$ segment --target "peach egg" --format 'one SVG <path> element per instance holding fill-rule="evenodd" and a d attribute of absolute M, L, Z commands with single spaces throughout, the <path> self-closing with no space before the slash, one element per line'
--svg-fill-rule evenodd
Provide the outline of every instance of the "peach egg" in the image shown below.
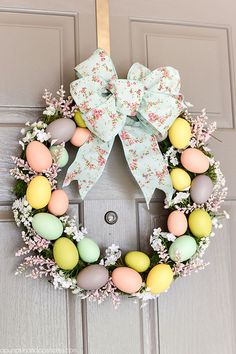
<path fill-rule="evenodd" d="M 83 145 L 89 138 L 91 136 L 91 132 L 86 128 L 83 128 L 80 127 L 76 128 L 75 132 L 70 141 L 72 145 L 79 147 Z"/>
<path fill-rule="evenodd" d="M 53 191 L 48 205 L 48 211 L 52 214 L 56 216 L 60 216 L 64 214 L 67 211 L 69 203 L 68 197 L 66 193 L 62 190 L 60 189 L 56 189 L 58 190 Z"/>
<path fill-rule="evenodd" d="M 180 236 L 184 234 L 186 232 L 188 225 L 187 219 L 184 213 L 180 211 L 176 210 L 169 214 L 167 222 L 167 225 L 169 232 L 176 236 Z"/>
<path fill-rule="evenodd" d="M 141 287 L 142 285 L 142 278 L 140 274 L 136 271 L 130 268 L 126 267 L 117 267 L 112 273 L 112 280 L 114 284 L 117 288 L 123 292 L 130 294 L 137 292 Z"/>
<path fill-rule="evenodd" d="M 181 162 L 184 167 L 185 168 L 189 171 L 195 173 L 199 173 L 197 174 L 203 173 L 207 171 L 209 167 L 209 160 L 207 156 L 200 150 L 195 148 L 189 148 L 185 150 L 184 150 L 181 155 Z"/>
<path fill-rule="evenodd" d="M 29 165 L 34 171 L 38 172 L 42 172 L 47 169 L 51 167 L 52 163 L 52 158 L 51 154 L 49 150 L 45 145 L 38 141 L 33 141 L 28 144 L 28 145 L 26 149 L 26 158 Z"/>

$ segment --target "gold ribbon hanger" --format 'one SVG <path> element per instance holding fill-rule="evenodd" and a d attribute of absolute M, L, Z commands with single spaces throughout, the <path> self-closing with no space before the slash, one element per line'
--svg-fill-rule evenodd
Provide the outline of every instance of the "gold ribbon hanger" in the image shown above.
<path fill-rule="evenodd" d="M 97 40 L 97 47 L 100 48 L 104 49 L 107 54 L 110 55 L 110 39 L 109 18 L 109 0 L 96 0 L 96 20 Z"/>

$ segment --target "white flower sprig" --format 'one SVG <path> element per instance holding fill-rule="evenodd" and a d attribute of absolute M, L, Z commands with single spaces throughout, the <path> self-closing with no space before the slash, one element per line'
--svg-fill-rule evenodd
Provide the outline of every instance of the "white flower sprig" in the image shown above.
<path fill-rule="evenodd" d="M 106 267 L 113 265 L 115 265 L 118 260 L 121 256 L 121 251 L 118 245 L 112 244 L 112 245 L 108 247 L 105 251 L 105 256 L 101 259 L 99 264 L 102 265 L 104 265 Z"/>

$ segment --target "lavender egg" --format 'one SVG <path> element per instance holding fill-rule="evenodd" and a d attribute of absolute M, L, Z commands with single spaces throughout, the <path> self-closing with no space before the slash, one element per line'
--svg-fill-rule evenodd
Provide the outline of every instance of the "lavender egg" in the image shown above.
<path fill-rule="evenodd" d="M 211 195 L 213 191 L 213 183 L 210 177 L 209 177 L 205 175 L 199 175 L 193 179 L 190 190 L 190 194 L 192 199 L 195 203 L 200 204 L 204 203 L 208 200 Z"/>
<path fill-rule="evenodd" d="M 50 133 L 51 137 L 49 140 L 50 142 L 54 140 L 57 140 L 53 143 L 57 145 L 68 141 L 72 138 L 72 137 L 76 129 L 76 125 L 74 121 L 68 118 L 61 118 L 54 121 L 47 126 L 46 131 L 48 133 Z"/>
<path fill-rule="evenodd" d="M 80 271 L 77 277 L 77 283 L 78 287 L 79 287 L 86 290 L 95 290 L 100 288 L 106 284 L 109 278 L 109 274 L 107 269 L 103 266 L 101 265 L 95 264 L 87 267 Z"/>

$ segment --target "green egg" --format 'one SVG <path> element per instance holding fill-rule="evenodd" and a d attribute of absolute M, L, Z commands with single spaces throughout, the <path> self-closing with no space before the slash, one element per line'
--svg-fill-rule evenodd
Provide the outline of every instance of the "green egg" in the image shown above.
<path fill-rule="evenodd" d="M 179 237 L 171 244 L 171 245 L 169 249 L 169 254 L 170 258 L 174 261 L 177 261 L 177 255 L 178 253 L 180 257 L 180 261 L 183 262 L 191 258 L 195 253 L 197 249 L 197 244 L 194 238 L 190 236 L 186 235 Z"/>
<path fill-rule="evenodd" d="M 60 220 L 55 216 L 51 214 L 47 213 L 38 213 L 33 217 L 32 222 L 32 226 L 38 235 L 47 240 L 54 240 L 58 238 L 62 235 L 63 231 L 63 226 Z"/>
<path fill-rule="evenodd" d="M 67 151 L 64 147 L 57 145 L 53 146 L 51 146 L 49 150 L 50 150 L 53 160 L 56 160 L 56 157 L 58 153 L 60 156 L 57 162 L 59 168 L 63 168 L 67 164 L 69 159 L 69 155 Z"/>
<path fill-rule="evenodd" d="M 97 244 L 92 239 L 85 237 L 80 241 L 78 242 L 77 247 L 79 252 L 80 258 L 84 261 L 88 263 L 92 263 L 97 261 L 100 255 L 100 250 Z"/>

